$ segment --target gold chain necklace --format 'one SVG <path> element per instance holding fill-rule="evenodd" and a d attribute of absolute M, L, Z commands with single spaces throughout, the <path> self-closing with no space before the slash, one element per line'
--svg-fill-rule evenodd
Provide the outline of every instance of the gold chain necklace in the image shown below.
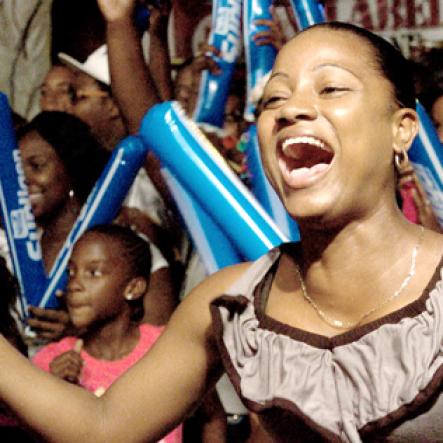
<path fill-rule="evenodd" d="M 366 318 L 372 314 L 372 313 L 381 308 L 400 295 L 407 286 L 416 272 L 416 260 L 424 235 L 424 227 L 421 226 L 420 234 L 416 244 L 413 249 L 412 253 L 410 270 L 398 289 L 388 298 L 381 303 L 362 315 L 359 320 L 353 323 L 330 318 L 315 302 L 309 295 L 299 266 L 295 264 L 297 273 L 299 278 L 303 296 L 311 305 L 322 320 L 330 326 L 337 329 L 351 329 L 357 326 Z"/>

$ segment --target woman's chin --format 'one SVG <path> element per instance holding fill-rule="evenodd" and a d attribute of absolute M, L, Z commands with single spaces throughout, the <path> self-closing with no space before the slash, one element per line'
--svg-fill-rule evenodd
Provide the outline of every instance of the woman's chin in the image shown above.
<path fill-rule="evenodd" d="M 303 191 L 286 193 L 283 197 L 282 201 L 288 213 L 295 219 L 301 219 L 315 217 L 321 217 L 323 214 L 327 213 L 332 205 L 328 197 L 323 196 L 316 193 L 312 193 L 304 189 Z"/>
<path fill-rule="evenodd" d="M 285 207 L 290 216 L 300 225 L 315 228 L 324 228 L 337 226 L 342 218 L 339 213 L 337 204 L 326 198 L 305 198 L 293 196 L 284 198 L 283 202 Z"/>

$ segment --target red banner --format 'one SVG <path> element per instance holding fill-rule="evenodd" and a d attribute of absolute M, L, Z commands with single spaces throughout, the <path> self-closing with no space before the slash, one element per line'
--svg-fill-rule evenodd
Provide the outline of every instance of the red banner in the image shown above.
<path fill-rule="evenodd" d="M 337 20 L 355 23 L 373 31 L 394 31 L 400 29 L 410 29 L 436 27 L 440 26 L 443 21 L 441 14 L 443 7 L 443 0 L 326 0 L 325 4 L 326 8 L 326 13 L 329 20 Z"/>

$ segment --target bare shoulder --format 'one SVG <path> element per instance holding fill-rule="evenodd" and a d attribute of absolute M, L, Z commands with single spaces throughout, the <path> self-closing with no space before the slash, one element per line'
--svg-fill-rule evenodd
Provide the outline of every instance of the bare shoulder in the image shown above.
<path fill-rule="evenodd" d="M 220 295 L 246 271 L 251 263 L 243 263 L 235 266 L 228 267 L 210 276 L 201 283 L 181 302 L 172 315 L 165 330 L 160 338 L 159 342 L 164 344 L 176 354 L 186 352 L 196 355 L 200 355 L 204 350 L 204 367 L 209 368 L 220 367 L 217 349 L 215 342 L 214 332 L 210 307 L 211 302 Z"/>
<path fill-rule="evenodd" d="M 201 333 L 209 329 L 212 322 L 210 312 L 210 305 L 213 300 L 224 293 L 234 282 L 240 278 L 247 269 L 251 266 L 251 262 L 246 262 L 224 268 L 208 277 L 195 288 L 185 298 L 180 304 L 172 316 L 167 329 L 177 330 L 186 325 L 187 333 L 195 328 Z"/>
<path fill-rule="evenodd" d="M 195 288 L 191 292 L 182 303 L 184 305 L 195 306 L 193 305 L 202 306 L 207 306 L 217 297 L 222 294 L 236 281 L 242 276 L 251 265 L 251 262 L 246 262 L 224 268 L 208 277 L 204 280 Z"/>
<path fill-rule="evenodd" d="M 213 274 L 200 283 L 191 293 L 190 296 L 205 296 L 205 294 L 211 299 L 221 294 L 225 291 L 237 280 L 242 276 L 251 265 L 251 262 L 246 262 L 227 267 Z"/>

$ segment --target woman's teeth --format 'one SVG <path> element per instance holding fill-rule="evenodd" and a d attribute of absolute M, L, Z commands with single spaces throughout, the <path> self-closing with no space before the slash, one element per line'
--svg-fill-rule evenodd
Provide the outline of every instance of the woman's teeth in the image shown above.
<path fill-rule="evenodd" d="M 285 155 L 290 156 L 294 156 L 295 152 L 294 152 L 289 148 L 293 145 L 300 144 L 305 144 L 312 145 L 323 150 L 327 150 L 324 142 L 316 138 L 309 136 L 300 136 L 286 139 L 282 144 L 282 150 Z"/>
<path fill-rule="evenodd" d="M 303 188 L 311 185 L 319 179 L 328 171 L 334 155 L 332 149 L 324 142 L 312 136 L 299 136 L 285 139 L 281 145 L 281 151 L 283 155 L 279 155 L 279 165 L 286 183 L 293 188 Z"/>

